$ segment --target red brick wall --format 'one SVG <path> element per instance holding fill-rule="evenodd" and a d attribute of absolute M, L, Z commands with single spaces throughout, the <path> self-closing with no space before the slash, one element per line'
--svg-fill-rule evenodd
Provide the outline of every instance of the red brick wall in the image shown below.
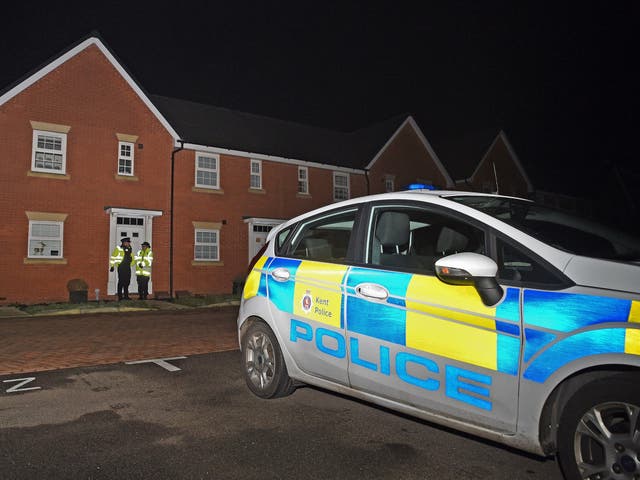
<path fill-rule="evenodd" d="M 446 180 L 438 168 L 422 142 L 411 125 L 406 124 L 378 159 L 369 174 L 371 193 L 381 193 L 385 191 L 385 176 L 389 174 L 395 175 L 395 189 L 399 190 L 405 186 L 418 180 L 428 180 L 441 188 L 446 187 Z"/>
<path fill-rule="evenodd" d="M 0 241 L 3 246 L 3 254 L 0 259 L 0 298 L 3 303 L 63 300 L 68 297 L 66 282 L 77 276 L 88 281 L 90 293 L 98 287 L 104 295 L 106 291 L 109 254 L 114 245 L 109 245 L 109 217 L 104 211 L 105 205 L 168 211 L 169 199 L 167 192 L 171 139 L 167 132 L 136 94 L 95 46 L 91 46 L 74 57 L 0 107 Z M 30 120 L 71 126 L 67 139 L 67 179 L 30 177 L 33 131 Z M 26 264 L 29 223 L 25 211 L 68 213 L 64 226 L 64 256 L 67 264 Z M 135 149 L 135 172 L 139 181 L 116 181 L 118 140 L 115 133 L 136 134 L 143 149 Z M 165 266 L 154 270 L 154 284 L 157 289 L 168 289 L 168 270 Z M 154 237 L 166 236 L 169 218 L 166 214 L 154 220 Z M 154 245 L 154 251 L 159 259 L 168 257 L 167 241 Z"/>
<path fill-rule="evenodd" d="M 170 183 L 172 137 L 96 46 L 90 46 L 0 107 L 0 241 L 3 251 L 0 261 L 0 303 L 34 303 L 67 300 L 67 280 L 78 277 L 88 281 L 90 298 L 97 287 L 105 297 L 108 280 L 108 258 L 114 246 L 109 241 L 109 219 L 104 207 L 160 210 L 164 215 L 154 218 L 152 246 L 154 252 L 153 285 L 155 291 L 169 291 Z M 222 194 L 203 193 L 194 189 L 195 151 L 185 150 L 176 154 L 175 167 L 174 268 L 173 290 L 187 290 L 193 293 L 230 293 L 234 278 L 245 273 L 248 257 L 248 226 L 243 220 L 247 217 L 286 219 L 333 202 L 333 171 L 309 166 L 309 196 L 297 195 L 297 165 L 262 161 L 263 193 L 249 192 L 250 158 L 221 155 L 219 171 Z M 33 131 L 30 120 L 70 126 L 67 141 L 66 179 L 30 175 Z M 25 211 L 68 214 L 64 227 L 64 264 L 26 263 L 29 223 Z M 194 222 L 221 222 L 220 265 L 194 265 Z M 118 140 L 115 133 L 136 135 L 143 149 L 135 148 L 135 182 L 116 178 Z M 364 174 L 350 173 L 351 198 L 367 194 Z"/>
<path fill-rule="evenodd" d="M 516 164 L 502 138 L 498 136 L 498 139 L 487 154 L 479 168 L 472 178 L 472 184 L 475 190 L 496 192 L 496 183 L 495 178 L 497 173 L 500 194 L 505 195 L 524 197 L 528 197 L 527 184 L 525 179 Z M 496 172 L 494 175 L 494 163 Z"/>
<path fill-rule="evenodd" d="M 195 173 L 195 150 L 183 150 L 176 155 L 175 191 L 174 248 L 176 255 L 174 259 L 174 287 L 196 293 L 231 293 L 234 278 L 245 274 L 248 262 L 248 227 L 243 219 L 253 217 L 285 220 L 333 202 L 333 175 L 331 170 L 308 167 L 309 196 L 297 195 L 298 165 L 262 160 L 262 191 L 253 191 L 249 188 L 250 174 L 250 157 L 220 155 L 219 173 L 221 193 L 207 193 L 193 190 Z M 194 222 L 222 223 L 220 233 L 220 265 L 193 265 L 194 249 Z M 351 197 L 364 195 L 366 191 L 364 175 L 351 173 L 350 177 Z"/>

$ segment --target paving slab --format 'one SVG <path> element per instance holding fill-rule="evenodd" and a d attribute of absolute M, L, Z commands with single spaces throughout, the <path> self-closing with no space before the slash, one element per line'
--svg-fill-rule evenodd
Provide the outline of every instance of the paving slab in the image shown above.
<path fill-rule="evenodd" d="M 152 310 L 136 312 L 113 311 L 105 313 L 38 316 L 17 316 L 0 319 L 0 375 L 51 370 L 175 356 L 184 356 L 238 349 L 236 322 L 238 307 L 234 306 L 214 307 L 171 310 Z"/>

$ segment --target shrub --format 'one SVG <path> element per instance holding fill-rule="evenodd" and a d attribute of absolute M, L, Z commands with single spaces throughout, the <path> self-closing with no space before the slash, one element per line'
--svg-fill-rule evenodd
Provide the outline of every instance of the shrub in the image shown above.
<path fill-rule="evenodd" d="M 80 291 L 86 291 L 88 290 L 88 286 L 87 282 L 82 279 L 78 278 L 70 279 L 67 283 L 67 288 L 69 292 Z"/>

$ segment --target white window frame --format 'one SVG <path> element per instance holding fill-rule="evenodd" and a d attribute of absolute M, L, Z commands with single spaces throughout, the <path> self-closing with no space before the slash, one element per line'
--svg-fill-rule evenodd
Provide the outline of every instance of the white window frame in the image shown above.
<path fill-rule="evenodd" d="M 350 198 L 350 178 L 349 173 L 333 171 L 333 201 L 340 201 L 345 200 Z M 337 185 L 336 178 L 345 178 L 346 186 L 341 185 Z M 338 190 L 339 191 L 345 190 L 345 198 L 337 195 Z"/>
<path fill-rule="evenodd" d="M 258 190 L 262 189 L 262 160 L 252 159 L 250 161 L 250 188 L 253 189 L 258 189 Z M 253 185 L 253 180 L 257 178 L 257 185 Z M 257 166 L 257 172 L 254 171 L 254 166 Z"/>
<path fill-rule="evenodd" d="M 298 188 L 297 190 L 299 194 L 308 195 L 309 193 L 309 178 L 308 167 L 302 166 L 298 166 Z M 304 172 L 304 178 L 301 178 L 301 173 Z"/>
<path fill-rule="evenodd" d="M 32 160 L 31 171 L 38 172 L 66 175 L 66 158 L 67 134 L 65 133 L 54 132 L 34 129 L 33 131 L 32 150 Z M 61 155 L 61 168 L 60 170 L 53 168 L 40 167 L 36 166 L 36 157 L 38 153 Z M 38 139 L 40 136 L 44 136 L 56 138 L 61 141 L 61 147 L 59 151 L 57 150 L 38 147 Z"/>
<path fill-rule="evenodd" d="M 195 157 L 195 171 L 194 182 L 195 186 L 199 188 L 216 189 L 220 189 L 220 158 L 219 154 L 208 153 L 202 152 L 196 152 Z M 215 173 L 216 180 L 215 185 L 198 183 L 198 173 L 199 171 Z M 200 157 L 210 158 L 215 160 L 215 167 L 213 168 L 199 167 L 198 163 Z"/>
<path fill-rule="evenodd" d="M 393 175 L 386 175 L 384 179 L 384 184 L 385 192 L 394 192 L 395 190 L 395 176 Z"/>
<path fill-rule="evenodd" d="M 201 261 L 205 262 L 218 261 L 220 260 L 220 229 L 212 229 L 196 228 L 194 231 L 194 261 Z M 199 258 L 197 255 L 197 247 L 201 245 L 215 246 L 216 251 L 217 255 L 213 258 Z M 202 232 L 211 233 L 215 233 L 216 241 L 212 243 L 198 242 L 198 233 Z"/>
<path fill-rule="evenodd" d="M 60 221 L 30 220 L 29 223 L 29 230 L 27 248 L 27 257 L 31 259 L 62 259 L 64 254 L 64 222 Z M 49 255 L 40 255 L 35 252 L 32 252 L 30 246 L 32 241 L 38 241 L 38 240 L 42 241 L 49 240 L 59 241 L 60 243 L 59 255 L 55 256 Z M 33 235 L 33 227 L 36 225 L 55 225 L 59 227 L 60 231 L 59 237 L 38 237 Z"/>
<path fill-rule="evenodd" d="M 133 176 L 135 173 L 134 150 L 135 143 L 130 142 L 118 141 L 118 175 L 129 176 Z M 127 145 L 130 149 L 130 156 L 124 155 L 123 152 L 123 147 L 127 147 Z M 126 164 L 127 160 L 131 162 L 131 171 L 126 173 Z"/>

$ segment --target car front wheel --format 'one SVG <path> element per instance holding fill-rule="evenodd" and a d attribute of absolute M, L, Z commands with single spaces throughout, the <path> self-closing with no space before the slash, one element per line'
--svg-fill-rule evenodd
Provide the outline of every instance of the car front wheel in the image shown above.
<path fill-rule="evenodd" d="M 295 388 L 292 380 L 288 374 L 282 353 L 276 338 L 269 326 L 261 321 L 256 321 L 248 329 L 242 339 L 243 369 L 245 380 L 249 389 L 256 395 L 264 399 L 281 397 L 291 394 Z"/>
<path fill-rule="evenodd" d="M 558 460 L 565 477 L 569 480 L 585 479 L 594 480 L 640 480 L 640 374 L 621 374 L 589 383 L 576 392 L 564 408 L 558 432 Z"/>

